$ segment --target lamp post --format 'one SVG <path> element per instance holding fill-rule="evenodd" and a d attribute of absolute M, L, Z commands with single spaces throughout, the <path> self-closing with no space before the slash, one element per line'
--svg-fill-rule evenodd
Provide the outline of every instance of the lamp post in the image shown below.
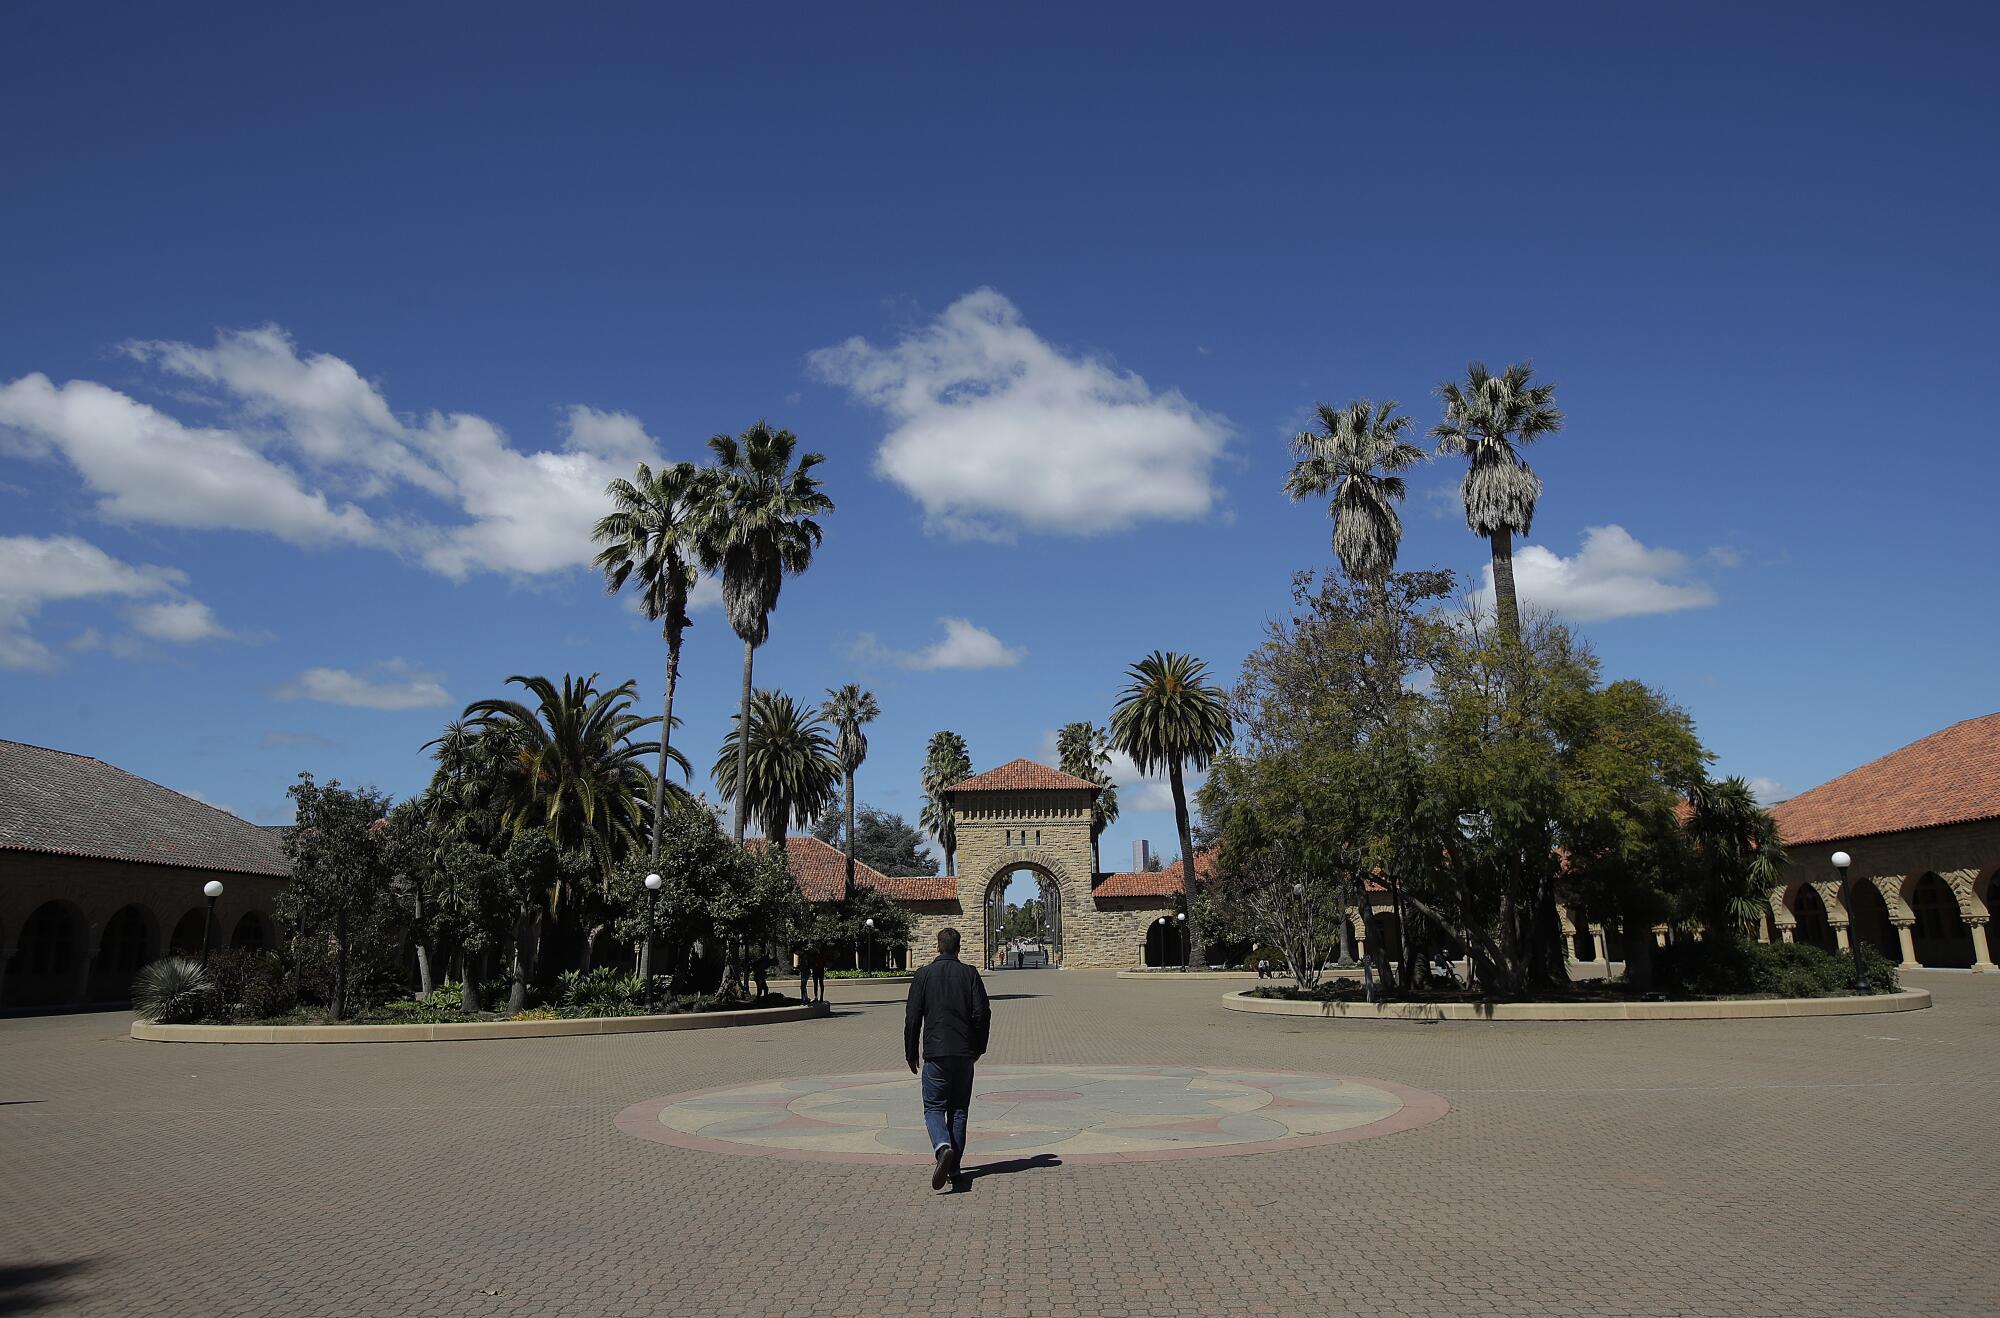
<path fill-rule="evenodd" d="M 873 937 L 875 926 L 875 922 L 872 917 L 864 919 L 864 927 L 867 931 L 868 947 L 867 958 L 868 963 L 865 970 L 873 971 Z"/>
<path fill-rule="evenodd" d="M 1864 994 L 1870 992 L 1862 957 L 1862 943 L 1858 922 L 1858 909 L 1851 896 L 1851 888 L 1848 877 L 1851 858 L 1846 851 L 1835 851 L 1830 858 L 1840 883 L 1842 899 L 1847 908 L 1850 945 L 1855 965 L 1855 988 L 1857 993 Z"/>
<path fill-rule="evenodd" d="M 203 886 L 203 892 L 207 900 L 207 912 L 204 926 L 201 959 L 201 963 L 205 966 L 209 960 L 212 936 L 216 918 L 215 914 L 217 902 L 224 890 L 224 886 L 220 881 L 210 880 Z"/>
<path fill-rule="evenodd" d="M 653 940 L 658 894 L 663 884 L 662 876 L 657 873 L 648 873 L 643 880 L 648 894 L 648 914 L 641 955 L 641 975 L 646 987 L 647 1003 L 649 1011 L 654 1007 L 655 999 L 650 963 Z"/>

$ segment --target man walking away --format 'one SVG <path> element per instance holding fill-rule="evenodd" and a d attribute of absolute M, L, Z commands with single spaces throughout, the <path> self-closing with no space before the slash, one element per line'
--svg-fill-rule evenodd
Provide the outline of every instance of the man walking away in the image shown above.
<path fill-rule="evenodd" d="M 937 934 L 938 957 L 916 973 L 907 1000 L 905 1030 L 906 1059 L 912 1074 L 921 1074 L 926 1125 L 935 1159 L 931 1182 L 933 1190 L 942 1189 L 956 1174 L 963 1156 L 976 1061 L 987 1049 L 990 1026 L 990 1005 L 979 973 L 959 960 L 961 939 L 958 930 L 946 927 Z"/>

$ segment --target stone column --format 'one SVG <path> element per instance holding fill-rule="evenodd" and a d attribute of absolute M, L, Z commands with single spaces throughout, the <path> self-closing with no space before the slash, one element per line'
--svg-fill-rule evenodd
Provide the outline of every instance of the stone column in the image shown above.
<path fill-rule="evenodd" d="M 79 1008 L 87 1005 L 89 1000 L 89 988 L 99 943 L 98 930 L 94 925 L 86 928 L 86 941 L 80 952 L 74 980 L 69 995 L 68 1005 Z"/>
<path fill-rule="evenodd" d="M 1830 922 L 1836 938 L 1838 951 L 1848 952 L 1850 948 L 1848 929 L 1848 923 L 1844 920 Z"/>
<path fill-rule="evenodd" d="M 1610 961 L 1605 926 L 1601 924 L 1592 924 L 1587 927 L 1593 943 L 1593 963 L 1603 963 L 1608 967 Z"/>
<path fill-rule="evenodd" d="M 1368 956 L 1369 926 L 1366 908 L 1354 908 L 1350 917 L 1354 928 L 1355 958 L 1357 962 Z"/>
<path fill-rule="evenodd" d="M 1784 943 L 1791 943 L 1795 941 L 1795 925 L 1788 924 L 1778 926 L 1781 939 Z"/>
<path fill-rule="evenodd" d="M 1896 920 L 1892 921 L 1898 937 L 1902 959 L 1898 969 L 1917 969 L 1923 967 L 1915 955 L 1912 932 L 1913 921 Z"/>
<path fill-rule="evenodd" d="M 1988 919 L 1983 917 L 1968 917 L 1965 921 L 1971 934 L 1974 947 L 1975 959 L 1972 969 L 1976 971 L 1989 971 L 2000 969 L 1993 960 L 1989 943 L 1988 928 Z"/>

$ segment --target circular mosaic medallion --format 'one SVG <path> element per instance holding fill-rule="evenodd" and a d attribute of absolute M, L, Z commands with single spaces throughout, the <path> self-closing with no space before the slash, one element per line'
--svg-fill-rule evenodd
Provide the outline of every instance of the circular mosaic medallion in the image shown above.
<path fill-rule="evenodd" d="M 1449 1105 L 1438 1095 L 1377 1079 L 1311 1073 L 1190 1067 L 996 1066 L 979 1067 L 970 1116 L 967 1160 L 1053 1155 L 1068 1161 L 1141 1161 L 1257 1153 L 1375 1137 L 1421 1126 L 1444 1115 Z M 616 1120 L 625 1133 L 676 1146 L 742 1155 L 835 1162 L 929 1163 L 918 1080 L 905 1071 L 802 1077 L 677 1094 L 634 1104 Z"/>

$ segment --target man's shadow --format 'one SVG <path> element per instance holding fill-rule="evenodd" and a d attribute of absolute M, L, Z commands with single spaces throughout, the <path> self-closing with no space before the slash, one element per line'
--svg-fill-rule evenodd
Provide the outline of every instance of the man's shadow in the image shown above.
<path fill-rule="evenodd" d="M 965 1168 L 954 1178 L 954 1193 L 969 1193 L 975 1180 L 988 1176 L 1012 1174 L 1032 1170 L 1058 1168 L 1063 1165 L 1061 1159 L 1054 1154 L 1045 1153 L 1027 1157 L 991 1162 Z"/>

